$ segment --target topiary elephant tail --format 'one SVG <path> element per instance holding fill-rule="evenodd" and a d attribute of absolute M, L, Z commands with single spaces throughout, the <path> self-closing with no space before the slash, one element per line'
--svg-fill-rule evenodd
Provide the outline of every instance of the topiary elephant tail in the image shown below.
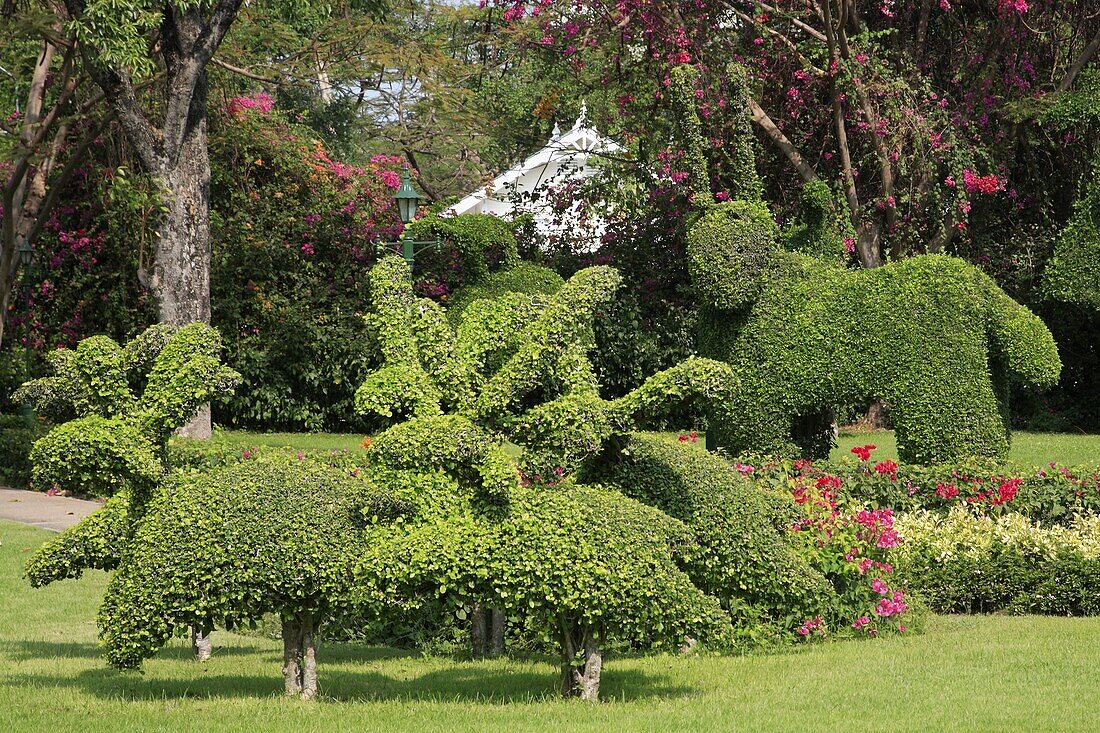
<path fill-rule="evenodd" d="M 988 333 L 1008 372 L 1024 385 L 1042 389 L 1054 386 L 1060 379 L 1061 363 L 1056 344 L 1050 331 L 1039 317 L 1007 295 L 990 277 L 981 274 L 982 285 L 988 296 Z"/>

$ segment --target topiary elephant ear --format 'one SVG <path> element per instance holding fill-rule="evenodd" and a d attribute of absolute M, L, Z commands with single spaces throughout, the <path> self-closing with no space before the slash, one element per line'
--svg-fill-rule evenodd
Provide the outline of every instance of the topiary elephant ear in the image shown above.
<path fill-rule="evenodd" d="M 761 203 L 745 201 L 734 201 L 709 208 L 689 230 L 687 240 L 689 272 L 704 304 L 723 310 L 737 310 L 753 302 L 761 289 L 764 279 L 764 274 L 777 251 L 778 229 L 767 207 Z"/>

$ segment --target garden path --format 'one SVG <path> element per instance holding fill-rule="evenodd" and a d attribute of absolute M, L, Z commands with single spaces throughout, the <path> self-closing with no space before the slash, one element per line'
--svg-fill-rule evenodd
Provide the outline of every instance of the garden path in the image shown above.
<path fill-rule="evenodd" d="M 49 496 L 44 493 L 32 491 L 6 488 L 0 488 L 0 519 L 9 520 L 28 524 L 52 531 L 60 531 L 73 525 L 103 505 L 99 502 L 83 500 L 60 496 Z"/>

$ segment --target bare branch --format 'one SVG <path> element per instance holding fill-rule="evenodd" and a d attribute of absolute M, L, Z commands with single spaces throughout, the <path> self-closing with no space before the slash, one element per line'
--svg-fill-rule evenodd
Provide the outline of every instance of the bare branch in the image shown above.
<path fill-rule="evenodd" d="M 765 133 L 785 155 L 801 176 L 806 183 L 817 179 L 815 170 L 805 159 L 797 149 L 755 100 L 749 98 L 748 103 L 753 121 L 761 127 Z"/>

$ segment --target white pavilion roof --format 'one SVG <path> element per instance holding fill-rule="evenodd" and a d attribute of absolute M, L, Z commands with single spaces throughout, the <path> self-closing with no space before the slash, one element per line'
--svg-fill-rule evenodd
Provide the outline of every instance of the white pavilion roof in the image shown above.
<path fill-rule="evenodd" d="M 600 170 L 592 164 L 601 156 L 621 153 L 624 149 L 614 141 L 602 135 L 588 124 L 586 106 L 582 106 L 581 114 L 571 129 L 562 134 L 557 126 L 547 145 L 515 167 L 501 174 L 480 189 L 470 194 L 443 212 L 444 217 L 478 212 L 506 217 L 518 213 L 533 213 L 537 225 L 545 234 L 553 235 L 569 228 L 556 220 L 545 198 L 546 189 L 551 186 L 580 178 L 587 178 L 597 174 Z M 593 234 L 597 237 L 602 234 L 602 226 Z"/>

